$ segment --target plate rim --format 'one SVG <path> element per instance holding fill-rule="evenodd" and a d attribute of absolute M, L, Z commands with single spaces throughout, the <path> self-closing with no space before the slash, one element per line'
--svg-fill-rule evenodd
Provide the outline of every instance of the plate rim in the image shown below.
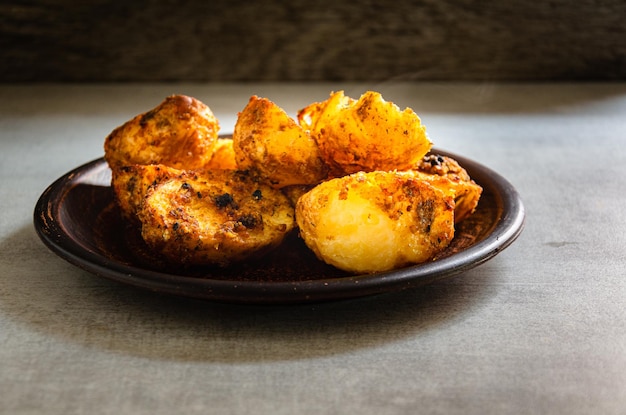
<path fill-rule="evenodd" d="M 288 281 L 264 281 L 226 280 L 181 275 L 156 271 L 114 261 L 103 255 L 83 249 L 66 231 L 56 215 L 62 205 L 63 198 L 59 198 L 60 203 L 55 203 L 55 197 L 65 194 L 85 176 L 99 169 L 105 171 L 109 168 L 103 156 L 74 168 L 51 183 L 38 198 L 33 214 L 34 226 L 39 237 L 52 252 L 75 266 L 98 276 L 153 291 L 193 298 L 234 303 L 299 303 L 315 301 L 327 301 L 366 296 L 415 287 L 440 279 L 456 275 L 485 263 L 513 243 L 522 232 L 525 224 L 525 209 L 519 194 L 512 184 L 497 172 L 473 160 L 439 149 L 432 149 L 431 153 L 447 155 L 458 161 L 463 167 L 475 172 L 470 174 L 473 179 L 477 169 L 481 178 L 488 177 L 488 182 L 476 180 L 482 187 L 488 186 L 494 195 L 496 203 L 500 203 L 498 219 L 493 223 L 491 231 L 484 239 L 452 255 L 433 261 L 384 272 L 308 280 Z M 64 238 L 66 245 L 60 242 Z"/>

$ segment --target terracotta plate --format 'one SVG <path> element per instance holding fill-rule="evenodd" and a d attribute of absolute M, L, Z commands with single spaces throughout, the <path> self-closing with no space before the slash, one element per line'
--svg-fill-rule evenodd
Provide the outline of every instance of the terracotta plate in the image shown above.
<path fill-rule="evenodd" d="M 448 155 L 456 159 L 483 188 L 484 192 L 476 212 L 457 226 L 455 237 L 448 249 L 434 261 L 388 272 L 365 275 L 349 275 L 319 261 L 306 247 L 296 234 L 292 235 L 275 251 L 260 260 L 251 261 L 227 268 L 172 269 L 146 249 L 136 229 L 129 228 L 121 219 L 115 203 L 110 185 L 111 173 L 104 159 L 98 159 L 72 170 L 51 184 L 40 197 L 34 210 L 34 225 L 42 241 L 54 252 L 71 263 L 91 273 L 123 283 L 164 293 L 211 300 L 246 303 L 295 303 L 344 299 L 375 294 L 414 287 L 457 274 L 479 265 L 490 259 L 512 243 L 522 231 L 525 215 L 523 205 L 515 188 L 497 173 L 475 162 L 450 153 L 434 150 L 438 154 Z"/>

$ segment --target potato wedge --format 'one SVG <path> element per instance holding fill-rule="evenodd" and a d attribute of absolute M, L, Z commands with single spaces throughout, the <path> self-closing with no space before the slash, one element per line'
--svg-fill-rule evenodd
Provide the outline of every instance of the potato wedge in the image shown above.
<path fill-rule="evenodd" d="M 258 172 L 272 187 L 279 188 L 292 185 L 301 185 L 316 184 L 326 177 L 328 169 L 322 158 L 315 140 L 282 109 L 269 99 L 252 96 L 244 109 L 239 113 L 233 134 L 233 141 L 238 167 L 243 170 L 252 169 Z"/>
<path fill-rule="evenodd" d="M 416 179 L 408 174 L 376 171 L 367 173 L 361 172 L 323 182 L 299 198 L 296 207 L 296 220 L 301 236 L 309 248 L 323 261 L 343 270 L 355 273 L 369 273 L 389 270 L 403 266 L 427 261 L 447 247 L 454 235 L 454 201 L 452 197 L 424 181 Z"/>
<path fill-rule="evenodd" d="M 149 188 L 138 215 L 141 222 L 141 235 L 149 247 L 175 264 L 186 265 L 213 265 L 226 266 L 234 262 L 257 256 L 278 245 L 295 225 L 294 210 L 289 200 L 278 190 L 259 182 L 258 178 L 245 171 L 213 170 L 191 177 L 178 177 L 167 180 Z"/>
<path fill-rule="evenodd" d="M 105 159 L 112 168 L 137 164 L 162 164 L 179 169 L 194 170 L 204 168 L 211 160 L 218 135 L 219 124 L 209 107 L 194 98 L 181 95 L 174 95 L 166 98 L 163 102 L 153 109 L 137 116 L 115 129 L 106 137 L 104 145 Z"/>

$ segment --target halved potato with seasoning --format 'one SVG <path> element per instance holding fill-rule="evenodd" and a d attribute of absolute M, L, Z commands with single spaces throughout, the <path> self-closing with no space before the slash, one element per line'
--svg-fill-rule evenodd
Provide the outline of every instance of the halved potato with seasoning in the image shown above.
<path fill-rule="evenodd" d="M 427 261 L 447 247 L 454 235 L 454 201 L 452 197 L 424 181 L 403 173 L 375 171 L 366 173 L 361 172 L 323 182 L 299 198 L 296 207 L 296 219 L 300 234 L 308 247 L 323 261 L 343 270 L 356 273 L 369 273 L 389 270 L 403 266 Z"/>
<path fill-rule="evenodd" d="M 258 178 L 245 171 L 223 170 L 211 170 L 198 175 L 176 177 L 163 181 L 149 189 L 138 214 L 143 239 L 149 247 L 175 264 L 188 265 L 226 265 L 262 254 L 274 247 L 278 246 L 295 225 L 294 210 L 289 200 L 280 191 L 260 182 Z"/>
<path fill-rule="evenodd" d="M 321 156 L 316 142 L 310 137 L 309 133 L 296 123 L 284 110 L 268 99 L 252 96 L 244 109 L 239 113 L 233 134 L 233 141 L 236 158 L 239 169 L 253 169 L 271 185 L 276 188 L 281 188 L 286 186 L 316 184 L 326 177 L 328 169 Z"/>
<path fill-rule="evenodd" d="M 105 159 L 112 168 L 137 164 L 161 164 L 180 169 L 195 170 L 204 168 L 212 158 L 218 136 L 219 124 L 209 107 L 195 98 L 182 95 L 173 95 L 168 97 L 154 109 L 138 115 L 115 129 L 106 137 L 104 145 Z"/>

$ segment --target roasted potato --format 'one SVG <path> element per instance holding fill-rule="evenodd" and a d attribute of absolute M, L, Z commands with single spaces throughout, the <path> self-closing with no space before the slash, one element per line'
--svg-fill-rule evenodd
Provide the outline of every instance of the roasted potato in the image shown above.
<path fill-rule="evenodd" d="M 385 101 L 379 93 L 371 91 L 366 92 L 356 101 L 346 97 L 341 91 L 331 94 L 327 102 L 310 105 L 297 114 L 301 124 L 310 129 L 311 135 L 316 141 L 325 162 L 331 167 L 334 176 L 338 176 L 363 171 L 377 171 L 406 170 L 415 165 L 430 149 L 432 144 L 428 137 L 419 117 L 409 107 L 402 111 L 395 103 Z"/>
<path fill-rule="evenodd" d="M 104 145 L 105 159 L 112 168 L 137 164 L 145 165 L 152 164 L 162 164 L 179 169 L 192 170 L 204 168 L 211 160 L 218 135 L 219 124 L 209 107 L 194 98 L 181 95 L 174 95 L 166 98 L 163 102 L 153 109 L 137 116 L 115 129 L 106 137 Z"/>
<path fill-rule="evenodd" d="M 455 223 L 458 223 L 472 214 L 476 209 L 482 193 L 482 187 L 473 181 L 465 169 L 455 160 L 446 156 L 432 154 L 423 158 L 417 166 L 414 171 L 418 178 L 426 181 L 448 194 L 453 195 L 455 202 L 455 211 L 454 213 Z"/>
<path fill-rule="evenodd" d="M 164 180 L 179 176 L 186 175 L 184 171 L 176 169 L 163 165 L 129 165 L 131 166 L 116 167 L 112 169 L 112 174 L 111 185 L 114 191 L 115 197 L 123 218 L 134 224 L 138 221 L 137 215 L 148 189 Z"/>
<path fill-rule="evenodd" d="M 279 244 L 295 225 L 294 210 L 289 200 L 279 191 L 261 182 L 248 172 L 228 170 L 210 170 L 192 177 L 174 177 L 149 188 L 138 214 L 141 224 L 141 234 L 147 245 L 172 263 L 183 265 L 215 265 L 226 266 L 234 262 L 259 255 Z"/>
<path fill-rule="evenodd" d="M 316 184 L 326 177 L 328 169 L 322 158 L 316 143 L 304 129 L 281 108 L 268 99 L 252 96 L 244 109 L 239 113 L 233 133 L 233 145 L 239 169 L 245 170 L 250 169 L 257 171 L 272 187 L 279 188 L 292 185 L 301 185 Z"/>
<path fill-rule="evenodd" d="M 203 170 L 224 169 L 237 170 L 237 163 L 232 138 L 228 138 L 224 137 L 217 140 L 212 156 L 208 164 L 205 166 Z"/>
<path fill-rule="evenodd" d="M 323 261 L 343 270 L 355 273 L 369 273 L 388 270 L 407 265 L 427 261 L 447 247 L 454 235 L 454 199 L 425 181 L 416 179 L 409 174 L 376 171 L 367 173 L 361 172 L 323 182 L 299 198 L 296 207 L 296 219 L 300 234 L 307 246 Z"/>

